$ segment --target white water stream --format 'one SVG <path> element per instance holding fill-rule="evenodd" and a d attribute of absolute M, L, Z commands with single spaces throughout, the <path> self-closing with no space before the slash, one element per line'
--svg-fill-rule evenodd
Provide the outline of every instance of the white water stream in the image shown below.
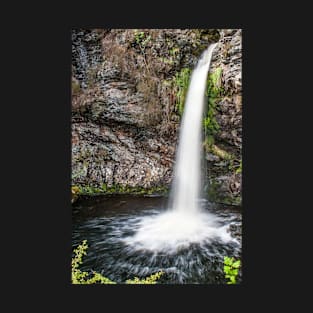
<path fill-rule="evenodd" d="M 202 55 L 192 74 L 184 107 L 184 111 L 181 126 L 178 149 L 176 157 L 176 165 L 174 173 L 173 190 L 173 210 L 178 212 L 194 214 L 199 210 L 198 202 L 200 197 L 201 185 L 201 168 L 200 168 L 202 152 L 201 148 L 202 140 L 202 121 L 205 102 L 205 93 L 207 86 L 207 78 L 212 54 L 216 44 L 212 44 Z"/>

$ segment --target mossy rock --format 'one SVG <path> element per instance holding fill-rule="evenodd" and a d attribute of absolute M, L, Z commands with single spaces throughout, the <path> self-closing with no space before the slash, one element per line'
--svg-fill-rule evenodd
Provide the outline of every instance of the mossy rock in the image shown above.
<path fill-rule="evenodd" d="M 124 185 L 118 185 L 108 186 L 104 183 L 98 186 L 89 185 L 79 186 L 75 186 L 75 191 L 75 198 L 77 199 L 78 195 L 102 195 L 127 194 L 132 195 L 130 194 L 139 195 L 150 195 L 154 194 L 167 195 L 169 190 L 167 186 L 156 186 L 148 188 L 144 188 L 139 186 L 135 187 Z"/>
<path fill-rule="evenodd" d="M 207 192 L 209 200 L 213 202 L 225 204 L 230 205 L 241 205 L 242 199 L 240 195 L 235 195 L 230 192 L 226 187 L 224 182 L 221 182 L 216 179 L 211 179 L 211 180 L 207 188 Z"/>
<path fill-rule="evenodd" d="M 220 34 L 218 30 L 216 29 L 201 29 L 199 30 L 200 34 L 200 40 L 210 42 L 217 42 L 220 38 Z"/>

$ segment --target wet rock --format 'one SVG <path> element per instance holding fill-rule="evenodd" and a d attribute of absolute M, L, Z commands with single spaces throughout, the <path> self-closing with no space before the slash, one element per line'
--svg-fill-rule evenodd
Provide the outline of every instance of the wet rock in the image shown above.
<path fill-rule="evenodd" d="M 234 205 L 241 205 L 241 176 L 242 175 L 238 174 L 235 180 L 233 175 L 229 175 L 231 174 L 226 173 L 226 175 L 211 175 L 208 186 L 208 193 L 210 200 L 214 202 L 227 204 Z"/>
<path fill-rule="evenodd" d="M 141 149 L 141 145 L 148 146 L 151 140 L 157 143 L 157 139 L 149 139 L 143 143 L 134 140 L 134 134 L 130 131 L 117 132 L 104 125 L 100 127 L 95 124 L 89 123 L 85 125 L 80 125 L 74 124 L 72 129 L 75 140 L 72 144 L 72 162 L 73 184 L 85 184 L 95 186 L 100 186 L 105 182 L 109 187 L 118 184 L 123 185 L 149 187 L 156 184 L 169 184 L 171 178 L 168 174 L 171 164 L 163 163 L 159 160 L 170 159 L 174 158 L 172 154 L 164 152 L 160 154 L 152 153 Z M 159 143 L 154 146 L 163 146 Z"/>
<path fill-rule="evenodd" d="M 242 142 L 242 81 L 241 77 L 242 69 L 242 51 L 241 47 L 242 37 L 242 33 L 240 29 L 222 29 L 220 32 L 220 39 L 215 49 L 212 60 L 211 67 L 212 72 L 218 68 L 222 69 L 221 83 L 223 90 L 222 96 L 218 103 L 215 116 L 217 122 L 220 128 L 214 138 L 216 143 L 224 145 L 226 151 L 230 153 L 232 160 L 222 163 L 213 162 L 212 158 L 207 159 L 208 165 L 211 169 L 208 174 L 210 180 L 214 182 L 210 192 L 220 202 L 235 204 L 241 201 L 241 174 L 236 174 L 237 167 L 233 166 L 232 162 L 241 160 Z"/>
<path fill-rule="evenodd" d="M 241 242 L 242 234 L 242 228 L 241 223 L 235 223 L 237 224 L 232 224 L 229 226 L 229 230 L 232 236 L 234 237 Z"/>
<path fill-rule="evenodd" d="M 217 156 L 211 153 L 207 153 L 206 156 L 206 160 L 208 161 L 215 162 L 220 160 L 221 159 Z"/>

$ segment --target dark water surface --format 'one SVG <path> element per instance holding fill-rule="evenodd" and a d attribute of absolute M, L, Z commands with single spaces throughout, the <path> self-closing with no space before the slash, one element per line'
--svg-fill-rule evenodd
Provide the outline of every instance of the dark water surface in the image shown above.
<path fill-rule="evenodd" d="M 226 284 L 223 271 L 223 256 L 241 258 L 241 211 L 240 207 L 221 205 L 214 205 L 205 200 L 201 201 L 203 207 L 206 211 L 214 214 L 219 217 L 222 226 L 226 226 L 233 238 L 238 241 L 225 243 L 217 239 L 212 241 L 199 244 L 193 243 L 186 248 L 180 249 L 173 253 L 167 253 L 163 251 L 137 250 L 126 244 L 123 239 L 136 233 L 143 218 L 150 216 L 156 216 L 166 211 L 168 198 L 157 196 L 140 196 L 117 195 L 113 196 L 98 196 L 81 198 L 73 206 L 72 223 L 72 237 L 73 249 L 86 238 L 88 245 L 87 255 L 83 256 L 83 263 L 79 269 L 86 271 L 96 271 L 118 283 L 123 283 L 127 280 L 136 277 L 143 278 L 161 270 L 166 273 L 159 279 L 159 283 L 168 284 Z M 240 284 L 242 279 L 241 269 L 237 280 Z"/>

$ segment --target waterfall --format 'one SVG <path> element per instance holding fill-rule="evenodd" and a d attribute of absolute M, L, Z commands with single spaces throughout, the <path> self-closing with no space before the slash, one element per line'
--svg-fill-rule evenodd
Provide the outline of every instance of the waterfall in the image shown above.
<path fill-rule="evenodd" d="M 198 244 L 209 243 L 217 238 L 223 242 L 235 241 L 228 231 L 228 225 L 222 226 L 221 220 L 215 215 L 205 210 L 201 210 L 199 203 L 201 192 L 201 161 L 202 151 L 201 147 L 202 131 L 202 120 L 205 101 L 204 102 L 207 83 L 207 78 L 212 54 L 216 44 L 212 44 L 204 51 L 192 73 L 186 99 L 184 111 L 181 125 L 179 143 L 176 158 L 176 165 L 174 171 L 174 176 L 170 199 L 170 205 L 166 212 L 156 215 L 147 216 L 138 220 L 136 234 L 122 239 L 126 244 L 132 247 L 136 250 L 165 251 L 168 253 L 175 253 L 180 249 L 186 248 L 191 244 Z"/>
<path fill-rule="evenodd" d="M 176 166 L 174 172 L 174 179 L 172 189 L 171 202 L 171 206 L 174 211 L 180 211 L 192 213 L 199 210 L 198 201 L 200 197 L 201 185 L 201 162 L 202 122 L 203 112 L 205 101 L 205 93 L 207 85 L 207 78 L 211 60 L 212 54 L 216 44 L 212 44 L 205 50 L 199 60 L 197 65 L 193 71 L 190 82 L 184 107 L 184 111 L 181 125 L 178 149 L 176 157 Z"/>

